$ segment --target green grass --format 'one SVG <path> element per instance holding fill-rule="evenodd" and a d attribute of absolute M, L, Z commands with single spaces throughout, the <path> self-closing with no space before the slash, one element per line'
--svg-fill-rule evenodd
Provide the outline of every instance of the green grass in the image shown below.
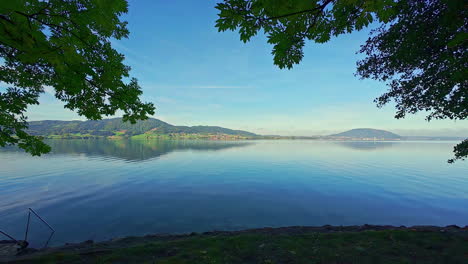
<path fill-rule="evenodd" d="M 117 136 L 124 136 L 125 134 L 126 133 L 121 131 L 117 131 L 113 133 Z"/>
<path fill-rule="evenodd" d="M 231 235 L 198 235 L 181 238 L 169 241 L 156 241 L 134 246 L 102 251 L 102 247 L 96 246 L 97 252 L 92 254 L 66 253 L 56 253 L 18 263 L 165 263 L 285 263 L 389 263 L 468 263 L 468 240 L 466 236 L 437 232 L 428 232 L 405 230 L 387 230 L 385 231 L 373 231 L 341 233 L 311 233 L 282 235 L 250 233 Z"/>

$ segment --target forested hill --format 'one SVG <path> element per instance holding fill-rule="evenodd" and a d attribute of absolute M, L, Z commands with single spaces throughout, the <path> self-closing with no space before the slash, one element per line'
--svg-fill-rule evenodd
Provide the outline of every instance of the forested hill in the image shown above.
<path fill-rule="evenodd" d="M 157 119 L 152 118 L 132 124 L 128 122 L 123 122 L 122 118 L 82 121 L 56 121 L 50 120 L 29 122 L 29 132 L 34 135 L 48 136 L 53 135 L 81 135 L 104 136 L 132 136 L 144 134 L 221 134 L 248 137 L 254 137 L 256 134 L 240 130 L 233 130 L 216 126 L 175 126 Z"/>
<path fill-rule="evenodd" d="M 344 132 L 338 134 L 330 135 L 331 137 L 348 138 L 352 138 L 361 139 L 367 138 L 388 139 L 402 139 L 402 137 L 401 136 L 394 133 L 388 131 L 375 129 L 365 128 L 361 128 L 357 129 L 354 129 Z"/>

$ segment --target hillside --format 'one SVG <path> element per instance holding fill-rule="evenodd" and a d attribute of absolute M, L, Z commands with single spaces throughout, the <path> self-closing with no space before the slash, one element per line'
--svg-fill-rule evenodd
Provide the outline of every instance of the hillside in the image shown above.
<path fill-rule="evenodd" d="M 379 139 L 389 139 L 393 140 L 398 139 L 402 139 L 402 137 L 401 136 L 394 133 L 388 131 L 375 129 L 365 128 L 360 128 L 358 129 L 354 129 L 337 134 L 331 135 L 329 136 L 332 137 L 346 138 L 361 139 L 370 139 L 374 138 Z"/>
<path fill-rule="evenodd" d="M 155 135 L 180 135 L 184 134 L 197 135 L 226 135 L 246 137 L 255 137 L 256 134 L 240 130 L 233 130 L 216 126 L 175 126 L 157 119 L 152 118 L 142 121 L 138 121 L 135 125 L 128 122 L 123 122 L 121 118 L 83 121 L 58 121 L 50 120 L 29 122 L 29 132 L 34 135 L 47 136 L 75 136 L 79 135 L 98 136 L 129 136 L 144 135 L 148 136 Z"/>

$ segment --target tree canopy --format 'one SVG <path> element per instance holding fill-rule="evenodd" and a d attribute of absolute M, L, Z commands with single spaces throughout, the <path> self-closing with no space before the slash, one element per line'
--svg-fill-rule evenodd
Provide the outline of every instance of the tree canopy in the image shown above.
<path fill-rule="evenodd" d="M 144 103 L 139 98 L 142 92 L 137 80 L 129 75 L 130 67 L 123 64 L 124 56 L 112 48 L 111 40 L 125 38 L 129 35 L 125 21 L 120 21 L 120 16 L 127 12 L 128 5 L 126 0 L 16 0 L 0 2 L 0 83 L 9 87 L 4 91 L 0 91 L 0 146 L 17 145 L 34 155 L 47 152 L 51 149 L 37 137 L 27 133 L 27 118 L 26 113 L 28 105 L 39 104 L 38 99 L 45 87 L 53 87 L 57 98 L 65 103 L 65 107 L 89 119 L 97 119 L 115 114 L 118 109 L 124 111 L 123 119 L 133 123 L 154 113 L 153 103 Z"/>
<path fill-rule="evenodd" d="M 364 54 L 365 58 L 357 62 L 357 76 L 386 82 L 389 88 L 387 92 L 375 100 L 379 108 L 393 100 L 396 105 L 396 118 L 404 118 L 406 114 L 412 114 L 422 111 L 427 113 L 427 120 L 440 119 L 465 120 L 468 116 L 468 104 L 467 67 L 468 25 L 467 6 L 465 0 L 274 0 L 225 0 L 216 6 L 219 11 L 216 27 L 221 31 L 238 30 L 242 41 L 247 42 L 261 30 L 268 38 L 268 42 L 274 46 L 272 51 L 274 64 L 281 68 L 291 68 L 303 59 L 303 48 L 307 39 L 319 43 L 325 43 L 332 37 L 362 29 L 369 26 L 374 27 L 368 40 L 361 46 L 360 53 Z M 468 154 L 467 140 L 454 147 L 455 157 L 448 162 L 466 158 Z"/>

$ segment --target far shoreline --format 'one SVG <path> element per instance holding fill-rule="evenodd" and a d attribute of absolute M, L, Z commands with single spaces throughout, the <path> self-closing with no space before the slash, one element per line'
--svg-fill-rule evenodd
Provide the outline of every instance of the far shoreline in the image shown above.
<path fill-rule="evenodd" d="M 342 138 L 320 137 L 307 137 L 297 136 L 271 137 L 267 136 L 249 137 L 241 138 L 243 137 L 168 137 L 164 136 L 158 137 L 148 137 L 146 138 L 138 136 L 125 137 L 123 136 L 109 136 L 105 137 L 101 136 L 65 136 L 54 135 L 50 136 L 38 136 L 45 140 L 124 140 L 147 141 L 168 140 L 172 140 L 176 141 L 181 140 L 219 141 L 252 141 L 269 140 L 273 141 L 278 140 L 308 140 L 313 141 L 336 142 L 427 142 L 431 141 L 438 142 L 436 141 L 446 142 L 463 140 L 465 138 L 457 137 L 425 137 L 394 139 L 378 139 L 356 138 Z"/>

